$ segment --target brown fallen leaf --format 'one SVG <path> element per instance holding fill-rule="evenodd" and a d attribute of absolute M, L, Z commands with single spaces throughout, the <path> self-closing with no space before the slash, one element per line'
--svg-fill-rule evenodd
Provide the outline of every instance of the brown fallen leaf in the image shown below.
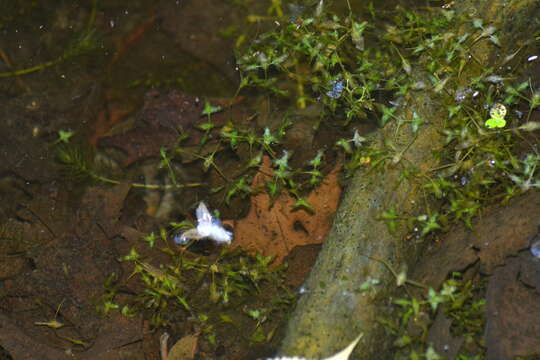
<path fill-rule="evenodd" d="M 240 247 L 249 251 L 255 251 L 267 256 L 271 255 L 276 257 L 273 264 L 278 265 L 282 263 L 285 256 L 296 246 L 322 243 L 331 227 L 341 194 L 341 188 L 338 182 L 338 173 L 341 165 L 337 165 L 324 179 L 319 187 L 311 192 L 305 199 L 315 208 L 315 213 L 311 214 L 303 210 L 294 210 L 293 205 L 297 199 L 282 194 L 273 203 L 269 195 L 265 193 L 261 193 L 251 198 L 251 206 L 247 216 L 234 222 L 234 236 L 233 247 Z M 265 182 L 271 179 L 271 160 L 265 156 L 260 173 L 256 174 L 253 180 L 252 187 L 258 189 L 264 186 Z"/>
<path fill-rule="evenodd" d="M 183 337 L 175 343 L 167 354 L 166 346 L 167 347 L 166 343 L 169 337 L 170 336 L 166 333 L 161 336 L 161 360 L 193 360 L 196 352 L 198 339 L 198 334 L 188 335 Z"/>

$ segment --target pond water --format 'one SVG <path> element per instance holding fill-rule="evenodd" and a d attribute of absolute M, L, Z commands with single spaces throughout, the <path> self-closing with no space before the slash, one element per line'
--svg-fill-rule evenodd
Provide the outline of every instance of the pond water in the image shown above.
<path fill-rule="evenodd" d="M 256 359 L 274 355 L 285 334 L 286 322 L 297 300 L 316 291 L 302 285 L 332 225 L 343 191 L 357 170 L 403 167 L 402 179 L 418 177 L 425 195 L 413 214 L 395 214 L 393 206 L 376 215 L 392 229 L 408 226 L 404 238 L 420 243 L 425 237 L 443 243 L 439 235 L 459 220 L 469 224 L 487 199 L 508 199 L 520 191 L 537 187 L 538 67 L 532 41 L 497 53 L 498 68 L 486 67 L 473 47 L 486 42 L 499 47 L 493 28 L 469 18 L 471 33 L 466 36 L 442 29 L 454 20 L 454 2 L 404 1 L 366 4 L 363 1 L 198 0 L 81 2 L 9 2 L 4 4 L 0 23 L 0 99 L 4 117 L 0 123 L 0 358 L 80 359 L 166 358 L 163 352 L 172 347 L 169 359 Z M 502 259 L 519 254 L 519 261 L 508 265 L 509 274 L 524 274 L 517 292 L 531 310 L 536 302 L 524 288 L 535 289 L 535 265 L 522 251 L 538 225 L 512 222 L 495 239 L 475 234 L 474 247 L 465 247 L 462 236 L 453 243 L 440 270 L 420 280 L 439 286 L 450 271 L 475 268 L 455 285 L 478 310 L 481 296 L 491 299 L 490 314 L 506 305 L 494 300 L 504 288 L 518 285 L 502 275 Z M 421 131 L 429 124 L 407 105 L 418 92 L 431 91 L 433 98 L 447 96 L 441 103 L 448 107 L 448 127 L 441 130 L 450 146 L 436 156 L 443 164 L 437 169 L 418 169 L 406 161 L 410 144 L 400 144 L 400 130 Z M 351 290 L 346 284 L 335 302 L 354 310 L 357 298 L 376 293 L 380 281 L 368 275 Z M 204 202 L 210 211 L 206 217 L 215 234 L 226 235 L 221 244 L 191 236 L 200 222 L 195 210 Z M 389 122 L 398 124 L 382 148 L 371 147 L 373 135 Z M 488 129 L 483 125 L 491 109 L 502 106 L 505 112 L 497 123 L 506 129 Z M 424 341 L 396 347 L 396 355 L 417 345 L 424 350 L 426 336 L 451 340 L 440 328 L 424 334 Z M 467 336 L 478 335 L 484 320 L 473 318 L 474 326 L 460 328 Z M 412 81 L 414 61 L 430 74 Z M 480 68 L 478 78 L 463 79 L 462 73 L 472 68 Z M 483 270 L 495 278 L 487 291 Z M 525 218 L 518 205 L 506 214 Z M 515 146 L 504 143 L 521 129 Z M 386 299 L 379 302 L 388 309 L 397 307 Z M 525 66 L 521 74 L 513 74 L 512 66 Z M 537 257 L 537 241 L 528 248 Z M 505 324 L 496 323 L 501 332 L 510 331 Z M 377 262 L 388 273 L 391 263 Z M 486 350 L 476 339 L 477 354 Z M 478 225 L 495 233 L 493 224 Z M 516 236 L 503 245 L 505 236 Z"/>

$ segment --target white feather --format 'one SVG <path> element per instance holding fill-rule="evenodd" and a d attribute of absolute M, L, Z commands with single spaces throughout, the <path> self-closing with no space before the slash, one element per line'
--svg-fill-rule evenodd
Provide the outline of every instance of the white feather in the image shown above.
<path fill-rule="evenodd" d="M 208 209 L 204 203 L 205 202 L 200 202 L 199 206 L 197 207 L 196 212 L 197 220 L 199 224 L 204 223 L 211 223 L 213 219 L 213 218 Z"/>
<path fill-rule="evenodd" d="M 208 238 L 220 243 L 224 243 L 229 244 L 232 240 L 232 233 L 223 228 L 220 221 L 212 216 L 203 202 L 201 202 L 198 207 L 196 211 L 197 219 L 198 223 L 197 227 L 197 231 L 200 236 Z"/>

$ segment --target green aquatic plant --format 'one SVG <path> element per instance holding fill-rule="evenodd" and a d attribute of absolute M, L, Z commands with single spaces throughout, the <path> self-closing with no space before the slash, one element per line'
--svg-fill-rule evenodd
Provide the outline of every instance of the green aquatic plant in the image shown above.
<path fill-rule="evenodd" d="M 403 9 L 403 14 L 393 18 L 398 25 L 387 33 L 387 38 L 401 47 L 396 52 L 401 59 L 404 73 L 409 72 L 407 64 L 414 63 L 416 68 L 426 72 L 431 83 L 418 82 L 408 86 L 409 90 L 419 89 L 431 92 L 432 98 L 447 106 L 448 112 L 442 131 L 446 138 L 444 145 L 436 154 L 442 165 L 425 173 L 420 173 L 404 163 L 402 177 L 422 182 L 426 193 L 426 207 L 421 211 L 427 214 L 433 213 L 430 207 L 437 207 L 437 215 L 404 215 L 383 210 L 381 218 L 394 230 L 400 225 L 406 226 L 420 236 L 446 229 L 456 221 L 463 221 L 468 227 L 472 226 L 472 220 L 485 205 L 500 200 L 504 200 L 528 188 L 535 183 L 532 176 L 523 174 L 513 177 L 509 175 L 515 170 L 524 171 L 526 167 L 517 166 L 520 154 L 516 152 L 516 144 L 523 140 L 523 131 L 531 132 L 539 128 L 535 122 L 529 122 L 531 114 L 538 106 L 538 100 L 530 80 L 516 81 L 519 76 L 513 68 L 505 68 L 499 64 L 478 68 L 483 65 L 470 50 L 483 40 L 496 47 L 499 40 L 493 27 L 484 25 L 476 19 L 456 19 L 452 11 L 440 11 L 441 16 L 421 17 Z M 471 31 L 459 34 L 443 30 L 450 19 L 469 24 Z M 396 135 L 405 122 L 390 108 L 382 106 L 383 118 L 380 123 L 385 124 L 389 121 L 398 121 Z M 508 121 L 506 112 L 519 114 L 516 108 L 528 105 L 527 117 L 513 115 Z M 413 132 L 417 131 L 424 121 L 413 117 L 411 124 Z M 391 156 L 392 165 L 401 160 L 403 152 Z M 478 72 L 479 76 L 463 78 L 465 72 Z M 505 64 L 515 56 L 515 52 L 500 61 Z M 529 144 L 531 153 L 535 154 L 534 144 Z M 388 141 L 389 151 L 393 151 L 392 142 Z M 346 151 L 351 152 L 350 145 Z"/>
<path fill-rule="evenodd" d="M 58 139 L 51 144 L 52 146 L 57 145 L 61 143 L 67 144 L 75 133 L 75 132 L 68 130 L 62 130 L 62 129 L 58 131 Z"/>
<path fill-rule="evenodd" d="M 396 306 L 390 316 L 378 319 L 395 338 L 393 345 L 395 359 L 441 358 L 427 342 L 427 336 L 430 328 L 439 312 L 443 312 L 446 317 L 451 321 L 450 332 L 455 336 L 463 336 L 465 340 L 464 344 L 460 350 L 461 358 L 480 355 L 469 352 L 468 348 L 474 348 L 476 352 L 483 347 L 482 342 L 483 330 L 485 323 L 484 310 L 485 302 L 484 297 L 486 284 L 481 280 L 474 282 L 470 280 L 465 281 L 460 273 L 453 273 L 451 277 L 443 283 L 440 290 L 425 287 L 425 293 L 419 297 L 408 296 L 403 298 L 398 298 L 392 301 Z M 475 347 L 468 346 L 473 343 L 477 346 Z"/>
<path fill-rule="evenodd" d="M 116 185 L 123 183 L 123 181 L 110 178 L 99 173 L 97 167 L 93 161 L 93 154 L 90 150 L 74 144 L 61 144 L 56 146 L 56 155 L 59 163 L 63 165 L 65 174 L 71 179 L 79 181 L 89 180 L 101 183 Z M 133 188 L 158 189 L 187 188 L 203 186 L 203 183 L 193 183 L 181 184 L 175 183 L 162 185 L 158 184 L 129 183 Z"/>
<path fill-rule="evenodd" d="M 283 284 L 283 267 L 275 267 L 269 266 L 273 258 L 260 255 L 249 255 L 241 251 L 224 248 L 218 256 L 203 256 L 186 251 L 178 252 L 168 248 L 169 238 L 167 233 L 162 231 L 160 235 L 149 234 L 142 240 L 152 248 L 161 251 L 169 256 L 170 261 L 157 265 L 152 265 L 148 259 L 133 248 L 119 260 L 133 264 L 133 271 L 130 278 L 138 282 L 143 289 L 127 298 L 119 295 L 119 290 L 124 286 L 113 273 L 105 284 L 105 293 L 98 308 L 104 315 L 118 309 L 126 316 L 134 316 L 139 314 L 150 320 L 153 327 L 171 326 L 175 317 L 189 316 L 198 320 L 205 336 L 211 343 L 215 343 L 218 334 L 216 325 L 222 322 L 235 324 L 232 315 L 239 310 L 238 304 L 253 303 L 260 297 L 268 298 L 268 288 L 273 288 L 271 301 L 265 300 L 264 314 L 266 318 L 276 311 L 289 308 L 291 295 Z M 254 331 L 261 336 L 263 318 L 262 314 L 260 318 L 255 318 Z M 163 245 L 158 249 L 154 246 L 158 242 Z M 174 229 L 178 229 L 180 225 L 176 224 Z"/>
<path fill-rule="evenodd" d="M 27 68 L 8 72 L 0 73 L 0 78 L 6 77 L 21 76 L 37 72 L 75 58 L 78 57 L 87 55 L 95 51 L 99 46 L 99 37 L 96 29 L 94 25 L 95 23 L 97 4 L 97 0 L 93 0 L 90 14 L 85 28 L 79 33 L 75 35 L 71 41 L 66 47 L 61 55 L 56 59 Z"/>
<path fill-rule="evenodd" d="M 215 113 L 222 111 L 224 109 L 220 106 L 216 106 L 212 105 L 207 101 L 205 101 L 204 107 L 201 114 L 204 115 L 208 116 L 209 121 L 210 120 L 210 116 Z"/>
<path fill-rule="evenodd" d="M 233 185 L 229 187 L 224 198 L 225 204 L 229 204 L 232 197 L 235 196 L 239 196 L 243 197 L 252 195 L 256 192 L 250 185 L 251 179 L 245 176 L 242 176 L 236 180 L 236 181 Z M 220 190 L 222 189 L 217 189 Z"/>
<path fill-rule="evenodd" d="M 278 96 L 293 96 L 298 107 L 305 108 L 309 103 L 322 102 L 327 113 L 343 115 L 346 122 L 356 119 L 365 119 L 369 112 L 374 111 L 374 100 L 372 92 L 386 88 L 383 74 L 395 71 L 392 67 L 395 62 L 392 55 L 383 51 L 372 51 L 364 46 L 367 31 L 372 29 L 369 23 L 355 19 L 352 15 L 342 18 L 337 15 L 323 11 L 318 14 L 307 14 L 292 21 L 282 17 L 277 28 L 260 35 L 248 48 L 240 50 L 238 54 L 238 63 L 242 77 L 240 88 L 249 87 L 256 87 L 268 90 Z"/>

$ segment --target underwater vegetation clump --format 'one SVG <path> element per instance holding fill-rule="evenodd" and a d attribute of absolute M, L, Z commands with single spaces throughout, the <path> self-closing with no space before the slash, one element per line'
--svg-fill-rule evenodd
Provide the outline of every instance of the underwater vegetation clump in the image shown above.
<path fill-rule="evenodd" d="M 325 11 L 308 13 L 292 18 L 280 17 L 273 29 L 260 35 L 248 46 L 238 51 L 238 62 L 242 77 L 240 88 L 252 87 L 270 93 L 278 100 L 285 97 L 295 99 L 296 106 L 304 107 L 312 103 L 323 103 L 323 111 L 320 116 L 322 122 L 361 123 L 374 117 L 381 127 L 392 121 L 397 123 L 395 138 L 386 139 L 386 148 L 378 149 L 370 145 L 371 139 L 355 134 L 349 139 L 341 139 L 335 143 L 347 156 L 346 171 L 350 174 L 359 167 L 380 168 L 382 177 L 385 166 L 398 164 L 403 170 L 403 177 L 422 183 L 425 190 L 427 207 L 414 216 L 397 214 L 393 208 L 384 209 L 381 217 L 393 231 L 399 225 L 405 225 L 419 236 L 446 229 L 457 220 L 471 226 L 471 219 L 488 203 L 503 201 L 530 188 L 540 186 L 536 167 L 538 160 L 533 132 L 540 128 L 540 123 L 531 120 L 539 105 L 540 93 L 534 79 L 522 76 L 516 63 L 524 60 L 517 54 L 529 45 L 530 41 L 488 64 L 478 59 L 477 46 L 500 47 L 500 36 L 496 27 L 477 18 L 457 14 L 454 10 L 433 8 L 426 11 L 399 9 L 386 12 L 371 12 L 363 20 L 352 13 L 343 17 Z M 402 129 L 409 128 L 414 134 L 428 121 L 414 113 L 410 120 L 401 110 L 409 97 L 418 91 L 429 91 L 433 101 L 446 107 L 447 117 L 441 130 L 445 137 L 443 148 L 433 149 L 441 165 L 426 172 L 418 170 L 419 165 L 402 161 L 407 150 L 397 153 L 393 144 L 398 138 Z M 525 142 L 530 145 L 528 154 L 516 150 L 516 144 Z M 462 23 L 466 31 L 458 33 L 454 23 Z"/>
<path fill-rule="evenodd" d="M 102 313 L 106 314 L 113 309 L 119 309 L 123 315 L 130 317 L 141 314 L 150 321 L 153 328 L 167 327 L 176 333 L 184 331 L 179 326 L 185 321 L 193 321 L 206 339 L 212 344 L 216 344 L 216 337 L 220 338 L 226 336 L 221 325 L 226 324 L 251 330 L 250 341 L 255 342 L 266 341 L 270 328 L 266 327 L 270 316 L 276 312 L 281 312 L 289 308 L 292 297 L 284 283 L 283 273 L 284 267 L 270 267 L 271 258 L 258 255 L 249 255 L 239 250 L 230 250 L 226 246 L 216 255 L 205 256 L 185 250 L 179 252 L 168 247 L 159 249 L 170 259 L 154 266 L 151 259 L 142 255 L 134 248 L 119 260 L 133 265 L 133 271 L 128 279 L 120 280 L 113 273 L 105 285 L 105 293 L 98 308 Z M 150 234 L 142 240 L 152 249 L 159 242 L 168 242 L 166 231 L 162 231 L 160 235 Z M 249 325 L 242 325 L 247 320 Z"/>
<path fill-rule="evenodd" d="M 323 11 L 318 14 L 309 14 L 289 18 L 285 16 L 276 21 L 276 28 L 260 35 L 246 48 L 239 50 L 237 62 L 241 73 L 240 89 L 247 87 L 253 87 L 265 90 L 279 97 L 286 97 L 294 99 L 295 105 L 302 108 L 314 103 L 323 103 L 324 109 L 320 119 L 327 119 L 330 115 L 336 120 L 341 119 L 343 123 L 366 118 L 375 111 L 375 92 L 391 91 L 404 77 L 396 66 L 396 59 L 383 43 L 371 44 L 374 35 L 373 26 L 367 22 L 356 19 L 352 14 L 346 17 L 342 17 Z"/>
<path fill-rule="evenodd" d="M 93 0 L 90 14 L 85 27 L 73 36 L 70 42 L 66 46 L 62 54 L 55 59 L 27 68 L 6 72 L 0 73 L 0 78 L 22 76 L 46 69 L 77 58 L 95 53 L 100 45 L 100 35 L 96 29 L 95 23 L 97 7 L 97 0 Z"/>
<path fill-rule="evenodd" d="M 96 161 L 95 155 L 93 151 L 87 147 L 68 142 L 73 134 L 64 139 L 62 138 L 64 131 L 60 130 L 59 141 L 53 143 L 56 147 L 56 158 L 63 167 L 63 174 L 73 181 L 83 182 L 87 181 L 112 185 L 118 185 L 127 180 L 121 179 L 114 179 L 105 175 L 111 169 Z M 173 189 L 190 188 L 202 186 L 202 183 L 190 183 L 182 184 L 175 181 L 170 184 L 153 184 L 139 183 L 133 182 L 129 184 L 134 188 L 157 189 Z"/>
<path fill-rule="evenodd" d="M 434 324 L 437 311 L 442 312 L 437 316 L 446 319 L 450 322 L 450 333 L 455 337 L 464 337 L 464 343 L 458 359 L 480 359 L 476 356 L 484 349 L 483 337 L 485 322 L 485 301 L 486 281 L 465 280 L 461 273 L 453 273 L 450 278 L 445 281 L 439 291 L 429 287 L 423 296 L 398 298 L 393 300 L 394 307 L 390 315 L 378 319 L 389 333 L 396 337 L 393 344 L 394 354 L 394 359 L 442 359 L 429 343 L 428 336 L 429 329 Z"/>

